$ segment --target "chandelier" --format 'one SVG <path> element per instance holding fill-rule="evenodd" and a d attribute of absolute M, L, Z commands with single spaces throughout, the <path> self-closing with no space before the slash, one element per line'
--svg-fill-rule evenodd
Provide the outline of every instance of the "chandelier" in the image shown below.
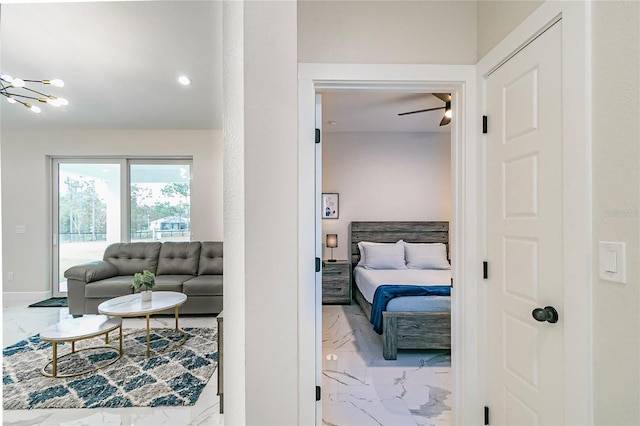
<path fill-rule="evenodd" d="M 21 104 L 36 113 L 42 112 L 39 107 L 29 102 L 36 101 L 58 107 L 68 105 L 68 101 L 66 99 L 46 94 L 34 89 L 27 87 L 27 83 L 34 83 L 59 87 L 63 87 L 64 83 L 61 79 L 45 80 L 31 80 L 18 78 L 14 78 L 8 75 L 2 74 L 0 77 L 0 95 L 5 96 L 8 102 Z"/>

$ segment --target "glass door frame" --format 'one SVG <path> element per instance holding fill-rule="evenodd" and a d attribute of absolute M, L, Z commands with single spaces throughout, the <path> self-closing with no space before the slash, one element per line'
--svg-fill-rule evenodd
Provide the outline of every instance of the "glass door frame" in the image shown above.
<path fill-rule="evenodd" d="M 51 157 L 51 172 L 52 176 L 51 181 L 51 232 L 51 273 L 50 277 L 51 283 L 52 297 L 65 297 L 67 292 L 61 292 L 59 288 L 60 266 L 59 258 L 60 254 L 59 233 L 59 226 L 60 214 L 59 207 L 60 186 L 59 173 L 61 164 L 118 164 L 120 167 L 119 183 L 120 197 L 120 239 L 126 236 L 123 232 L 124 224 L 127 219 L 127 215 L 122 206 L 123 192 L 126 188 L 122 179 L 128 174 L 128 168 L 126 158 L 102 157 L 98 158 L 94 157 L 78 158 L 80 157 Z"/>
<path fill-rule="evenodd" d="M 193 156 L 152 157 L 50 157 L 51 177 L 51 238 L 50 242 L 51 254 L 50 283 L 53 297 L 65 297 L 68 293 L 59 291 L 59 280 L 60 270 L 59 257 L 60 253 L 59 246 L 59 184 L 59 170 L 60 164 L 76 163 L 81 164 L 120 164 L 120 228 L 119 233 L 121 242 L 130 242 L 130 230 L 131 226 L 130 219 L 131 204 L 130 187 L 130 165 L 135 164 L 189 164 L 189 180 L 192 186 L 193 170 Z M 193 235 L 193 229 L 189 235 Z"/>

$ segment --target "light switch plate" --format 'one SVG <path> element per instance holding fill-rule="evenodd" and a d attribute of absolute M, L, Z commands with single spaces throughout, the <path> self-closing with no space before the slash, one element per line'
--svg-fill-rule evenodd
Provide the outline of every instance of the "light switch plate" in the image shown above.
<path fill-rule="evenodd" d="M 600 279 L 626 284 L 626 247 L 624 242 L 615 242 L 599 241 L 599 275 Z"/>

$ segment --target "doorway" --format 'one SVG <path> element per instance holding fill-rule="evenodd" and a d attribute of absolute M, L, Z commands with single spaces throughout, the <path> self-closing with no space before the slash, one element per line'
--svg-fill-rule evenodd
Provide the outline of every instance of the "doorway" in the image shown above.
<path fill-rule="evenodd" d="M 396 358 L 384 359 L 383 338 L 374 331 L 367 315 L 367 302 L 354 300 L 357 289 L 367 288 L 357 281 L 365 271 L 358 267 L 351 277 L 352 246 L 350 226 L 353 221 L 399 222 L 451 222 L 451 126 L 442 123 L 446 108 L 445 101 L 429 93 L 381 91 L 322 91 L 322 180 L 323 204 L 335 200 L 328 215 L 322 207 L 323 279 L 322 304 L 323 380 L 322 384 L 323 422 L 327 424 L 368 424 L 372 417 L 381 424 L 399 424 L 428 423 L 451 424 L 451 359 L 449 350 L 416 342 L 416 347 L 429 349 L 399 350 Z M 378 271 L 383 274 L 407 275 L 421 280 L 439 273 L 440 283 L 450 285 L 449 270 L 429 270 L 406 269 L 398 271 Z M 412 233 L 401 238 L 408 242 L 417 240 L 419 233 Z M 406 115 L 398 115 L 408 111 L 424 111 Z M 450 328 L 446 325 L 437 329 L 441 332 Z M 421 338 L 429 335 L 423 328 Z M 441 302 L 449 298 L 435 297 Z"/>
<path fill-rule="evenodd" d="M 319 150 L 308 130 L 316 126 L 315 95 L 323 90 L 420 92 L 425 93 L 451 93 L 453 114 L 458 119 L 452 122 L 451 137 L 452 185 L 450 242 L 453 257 L 466 260 L 455 265 L 452 274 L 457 284 L 452 292 L 452 310 L 459 312 L 452 324 L 452 363 L 455 367 L 453 389 L 454 423 L 464 423 L 466 419 L 455 416 L 456 409 L 466 402 L 466 389 L 473 389 L 477 384 L 477 369 L 469 367 L 474 363 L 472 354 L 477 353 L 477 341 L 473 332 L 477 329 L 477 309 L 475 305 L 477 298 L 477 270 L 472 264 L 476 257 L 476 235 L 477 217 L 466 214 L 464 210 L 474 211 L 476 197 L 475 164 L 466 162 L 466 158 L 476 158 L 475 144 L 471 143 L 475 135 L 475 74 L 473 66 L 357 66 L 351 65 L 337 66 L 330 71 L 311 64 L 301 64 L 299 85 L 300 101 L 300 148 L 299 152 L 300 170 L 300 248 L 299 283 L 316 282 L 316 287 L 300 286 L 300 306 L 315 313 L 314 317 L 300 316 L 301 371 L 316 371 L 313 375 L 301 374 L 301 387 L 321 385 L 322 352 L 321 333 L 320 274 L 307 269 L 307 256 L 322 259 L 322 249 L 315 232 L 321 227 L 317 206 L 321 204 L 321 192 L 310 193 L 303 188 L 316 187 L 317 177 L 316 160 Z M 317 401 L 315 407 L 317 425 L 321 423 L 322 403 Z"/>

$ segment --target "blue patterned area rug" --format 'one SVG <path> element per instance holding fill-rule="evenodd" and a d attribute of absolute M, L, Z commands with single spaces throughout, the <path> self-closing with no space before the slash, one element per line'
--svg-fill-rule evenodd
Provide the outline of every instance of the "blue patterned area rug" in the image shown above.
<path fill-rule="evenodd" d="M 3 409 L 68 408 L 186 406 L 195 403 L 217 366 L 217 329 L 207 328 L 183 328 L 189 335 L 183 346 L 175 347 L 182 336 L 167 329 L 151 333 L 151 349 L 161 351 L 167 347 L 167 352 L 146 358 L 146 336 L 144 332 L 124 336 L 123 356 L 112 365 L 90 373 L 70 378 L 46 378 L 40 372 L 43 366 L 51 360 L 52 350 L 50 343 L 40 341 L 36 335 L 3 349 Z M 88 365 L 100 365 L 118 354 L 114 350 L 94 349 L 77 352 L 80 348 L 104 345 L 104 336 L 76 342 L 76 352 L 58 363 L 59 374 L 73 373 L 73 368 L 86 369 Z M 70 343 L 58 344 L 58 354 L 63 355 L 70 352 Z M 112 333 L 110 344 L 117 344 L 117 333 Z M 133 330 L 122 330 L 126 334 Z"/>

